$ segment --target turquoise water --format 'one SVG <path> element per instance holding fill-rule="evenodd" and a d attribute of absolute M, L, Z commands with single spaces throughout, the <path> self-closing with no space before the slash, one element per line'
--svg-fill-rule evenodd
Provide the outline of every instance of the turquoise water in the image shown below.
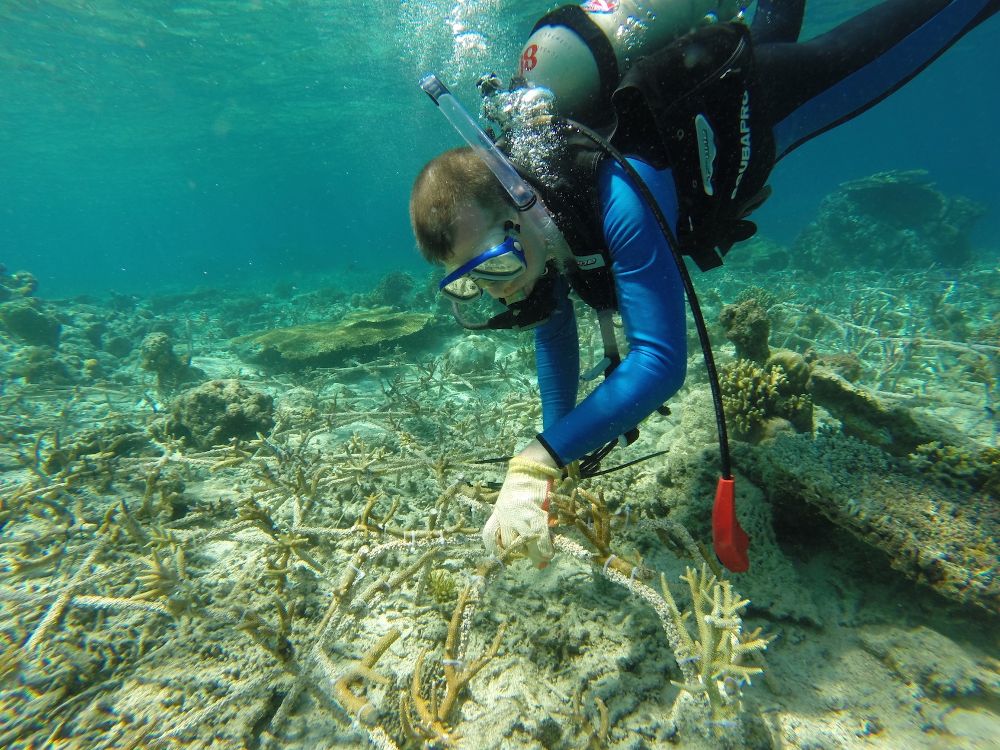
<path fill-rule="evenodd" d="M 410 182 L 424 161 L 457 142 L 415 84 L 425 71 L 436 70 L 470 106 L 475 106 L 473 80 L 486 69 L 506 75 L 534 19 L 552 4 L 495 0 L 341 3 L 321 1 L 79 2 L 21 2 L 0 5 L 0 259 L 10 268 L 28 268 L 38 276 L 48 297 L 98 291 L 141 292 L 179 286 L 340 273 L 362 261 L 367 269 L 420 268 L 407 224 L 406 203 Z M 840 182 L 887 168 L 926 168 L 946 191 L 959 191 L 991 207 L 978 229 L 984 237 L 1000 231 L 1000 192 L 987 167 L 1000 165 L 990 109 L 997 109 L 993 73 L 1000 65 L 1000 52 L 992 40 L 1000 26 L 994 18 L 888 102 L 797 152 L 776 170 L 773 183 L 779 196 L 759 214 L 763 232 L 788 242 L 814 214 L 820 199 Z M 803 37 L 825 30 L 870 3 L 811 0 Z"/>
<path fill-rule="evenodd" d="M 774 197 L 754 216 L 762 231 L 714 272 L 695 276 L 719 368 L 729 425 L 740 522 L 751 536 L 749 572 L 709 574 L 719 449 L 708 383 L 692 332 L 686 384 L 640 426 L 640 440 L 607 456 L 603 475 L 561 481 L 553 495 L 555 558 L 541 571 L 524 559 L 486 557 L 481 534 L 511 456 L 534 437 L 541 421 L 531 333 L 470 334 L 456 326 L 411 238 L 406 209 L 411 180 L 428 159 L 459 141 L 416 84 L 433 70 L 474 110 L 476 77 L 491 69 L 506 75 L 534 21 L 551 3 L 472 0 L 423 2 L 0 0 L 0 510 L 0 749 L 463 748 L 470 750 L 818 750 L 993 750 L 1000 735 L 999 564 L 1000 196 L 996 124 L 999 20 L 992 18 L 886 103 L 791 154 L 773 173 Z M 821 33 L 873 3 L 810 0 L 803 38 Z M 603 351 L 595 315 L 579 306 L 581 371 L 597 366 Z M 766 363 L 745 359 L 763 343 L 772 351 Z"/>

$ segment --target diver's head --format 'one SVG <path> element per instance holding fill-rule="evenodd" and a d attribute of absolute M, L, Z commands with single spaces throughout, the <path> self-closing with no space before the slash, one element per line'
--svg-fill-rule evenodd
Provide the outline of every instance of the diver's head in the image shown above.
<path fill-rule="evenodd" d="M 534 242 L 522 243 L 520 228 L 511 218 L 498 225 L 495 217 L 475 206 L 471 206 L 460 213 L 451 259 L 445 263 L 445 274 L 439 285 L 440 291 L 452 300 L 463 302 L 475 300 L 484 292 L 508 305 L 519 302 L 530 295 L 537 280 L 544 272 L 545 256 L 537 250 L 542 246 Z"/>
<path fill-rule="evenodd" d="M 507 194 L 483 160 L 471 148 L 463 146 L 444 152 L 427 163 L 415 179 L 411 192 L 409 207 L 410 221 L 418 247 L 426 260 L 437 263 L 448 262 L 451 258 L 461 211 L 469 206 L 475 206 L 501 223 L 506 214 L 516 210 Z"/>
<path fill-rule="evenodd" d="M 521 225 L 522 217 L 485 163 L 470 148 L 463 147 L 448 151 L 428 163 L 415 180 L 410 199 L 410 220 L 419 247 L 426 260 L 444 265 L 446 284 L 441 290 L 454 299 L 478 297 L 482 290 L 497 299 L 514 302 L 530 294 L 538 278 L 544 273 L 546 260 L 546 242 L 538 229 L 530 222 Z"/>

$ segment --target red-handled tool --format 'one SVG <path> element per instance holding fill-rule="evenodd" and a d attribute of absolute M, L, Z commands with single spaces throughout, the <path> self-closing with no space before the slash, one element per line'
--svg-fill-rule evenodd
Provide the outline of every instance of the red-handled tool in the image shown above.
<path fill-rule="evenodd" d="M 712 516 L 713 545 L 716 555 L 726 568 L 733 572 L 746 572 L 749 567 L 749 537 L 739 524 L 735 510 L 735 479 L 720 477 L 718 481 Z"/>

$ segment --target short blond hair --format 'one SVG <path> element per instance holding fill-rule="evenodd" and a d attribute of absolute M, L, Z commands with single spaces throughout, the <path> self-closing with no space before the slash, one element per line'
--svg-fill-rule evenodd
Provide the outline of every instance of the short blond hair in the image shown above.
<path fill-rule="evenodd" d="M 461 210 L 473 205 L 496 213 L 498 217 L 513 205 L 503 188 L 482 159 L 468 146 L 447 151 L 427 163 L 414 181 L 409 204 L 410 221 L 418 247 L 426 261 L 442 262 L 448 259 L 453 251 L 455 225 Z"/>

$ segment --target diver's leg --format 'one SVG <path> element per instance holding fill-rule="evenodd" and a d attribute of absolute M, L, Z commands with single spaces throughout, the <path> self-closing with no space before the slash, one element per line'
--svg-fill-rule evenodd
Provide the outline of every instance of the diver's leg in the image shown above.
<path fill-rule="evenodd" d="M 758 0 L 757 7 L 750 27 L 753 40 L 757 44 L 780 42 L 793 42 L 797 41 L 802 25 L 806 0 Z"/>
<path fill-rule="evenodd" d="M 807 42 L 793 44 L 777 43 L 755 47 L 759 78 L 774 130 L 778 159 L 808 140 L 863 112 L 895 91 L 926 67 L 970 30 L 1000 9 L 1000 0 L 887 0 L 824 34 Z"/>

